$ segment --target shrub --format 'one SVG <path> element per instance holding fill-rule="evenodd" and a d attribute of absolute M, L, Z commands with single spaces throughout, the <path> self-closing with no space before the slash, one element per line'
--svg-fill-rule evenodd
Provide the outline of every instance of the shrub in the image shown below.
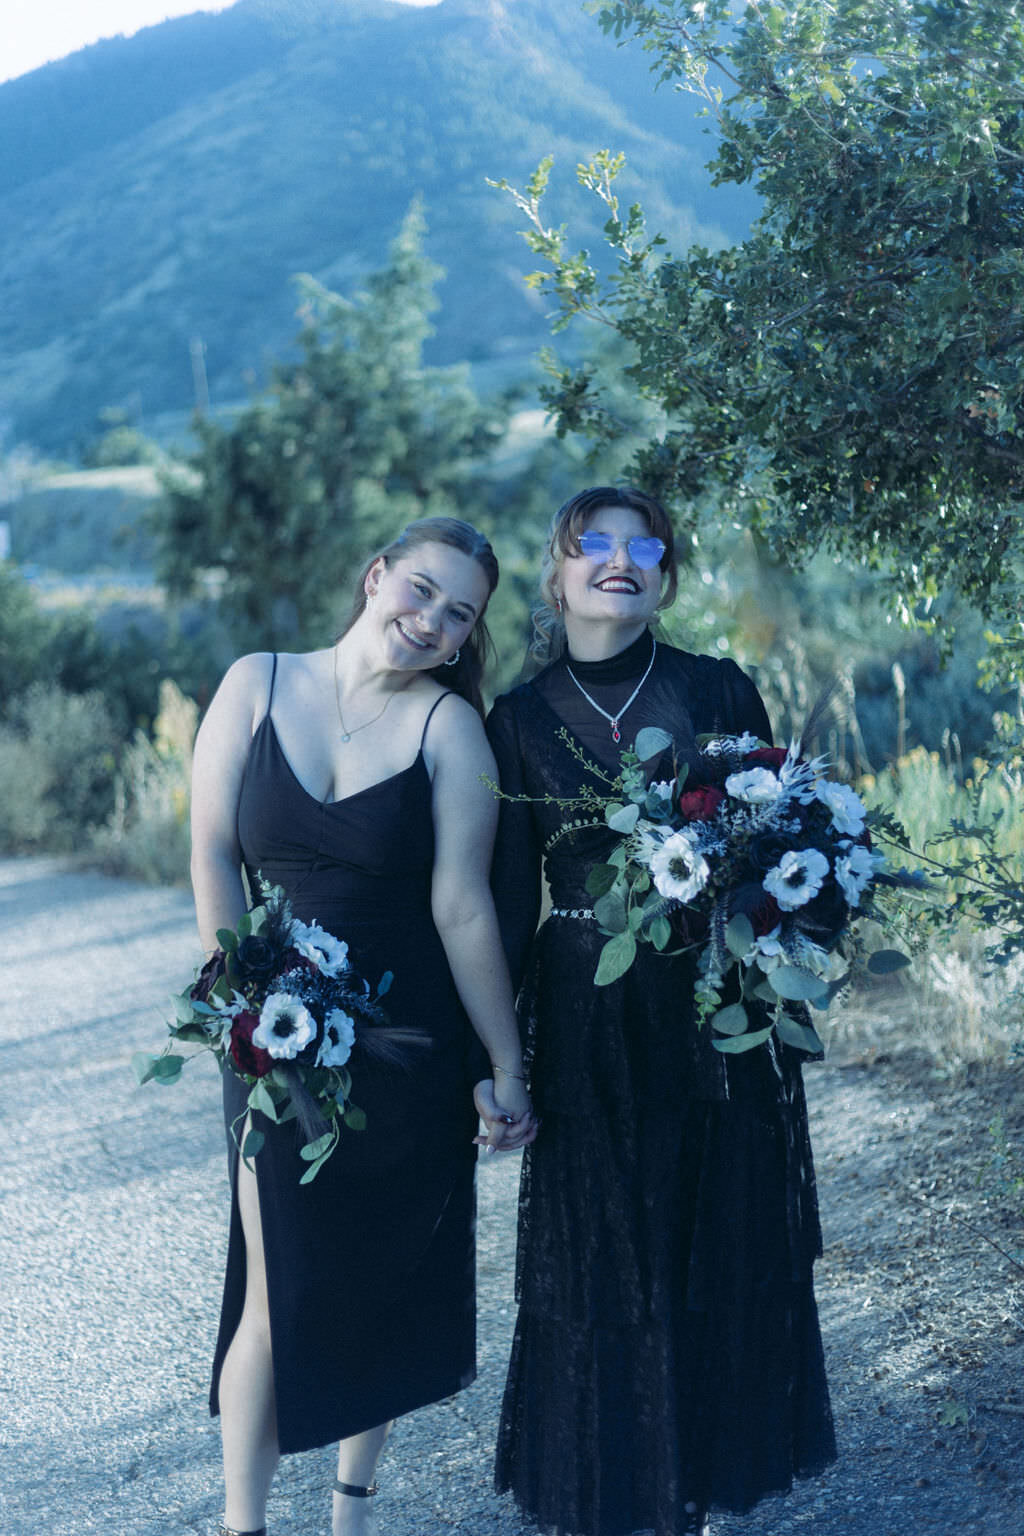
<path fill-rule="evenodd" d="M 7 719 L 0 727 L 0 850 L 13 853 L 39 850 L 71 853 L 87 843 L 89 829 L 107 820 L 113 805 L 118 739 L 103 695 L 95 692 L 73 695 L 52 684 L 35 683 L 10 705 Z"/>

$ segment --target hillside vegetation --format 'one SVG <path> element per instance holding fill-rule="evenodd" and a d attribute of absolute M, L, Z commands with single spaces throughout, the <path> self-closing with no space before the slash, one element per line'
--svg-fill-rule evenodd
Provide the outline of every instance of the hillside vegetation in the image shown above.
<path fill-rule="evenodd" d="M 575 4 L 552 6 L 539 0 L 453 0 L 422 10 L 370 0 L 242 0 L 226 13 L 190 16 L 92 47 L 0 87 L 0 291 L 0 439 L 32 441 L 48 451 L 74 451 L 105 407 L 126 407 L 145 424 L 161 412 L 188 412 L 196 397 L 192 358 L 201 344 L 212 405 L 241 400 L 296 334 L 294 274 L 304 270 L 342 293 L 379 262 L 414 197 L 421 197 L 428 221 L 427 254 L 446 269 L 440 321 L 427 355 L 431 362 L 472 360 L 489 383 L 524 371 L 547 334 L 546 305 L 522 285 L 524 261 L 515 212 L 485 186 L 487 176 L 520 175 L 551 151 L 577 226 L 599 243 L 599 222 L 573 181 L 576 162 L 612 141 L 628 154 L 628 185 L 676 242 L 735 240 L 750 219 L 751 196 L 711 191 L 701 125 L 688 98 L 652 90 L 646 62 L 632 50 L 617 51 Z"/>

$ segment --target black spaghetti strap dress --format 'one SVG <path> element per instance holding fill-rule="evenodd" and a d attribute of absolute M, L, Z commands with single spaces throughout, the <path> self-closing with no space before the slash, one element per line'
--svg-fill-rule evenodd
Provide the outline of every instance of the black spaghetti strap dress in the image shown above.
<path fill-rule="evenodd" d="M 365 1131 L 343 1130 L 340 1144 L 310 1185 L 299 1185 L 303 1169 L 295 1123 L 275 1126 L 258 1113 L 253 1120 L 267 1137 L 255 1159 L 268 1286 L 278 1438 L 282 1452 L 303 1451 L 362 1431 L 463 1389 L 475 1376 L 474 1218 L 475 1128 L 470 1079 L 475 1041 L 455 988 L 431 914 L 430 893 L 434 846 L 430 780 L 421 749 L 406 769 L 339 801 L 320 803 L 300 785 L 282 752 L 269 706 L 252 739 L 238 809 L 239 837 L 254 903 L 262 883 L 282 885 L 297 917 L 348 941 L 350 963 L 373 984 L 389 969 L 395 980 L 384 1000 L 389 1024 L 422 1031 L 430 1038 L 397 1067 L 352 1053 L 353 1100 L 368 1116 Z M 210 1402 L 217 1414 L 220 1370 L 244 1301 L 246 1258 L 237 1198 L 237 1148 L 229 1127 L 245 1109 L 246 1086 L 228 1069 L 223 1079 L 232 1201 L 228 1259 Z"/>
<path fill-rule="evenodd" d="M 693 956 L 666 957 L 643 945 L 628 973 L 601 989 L 592 982 L 603 940 L 584 883 L 592 864 L 606 860 L 615 839 L 602 824 L 564 829 L 572 816 L 541 796 L 572 797 L 586 781 L 603 790 L 581 758 L 613 774 L 620 765 L 608 722 L 586 701 L 562 659 L 496 703 L 487 726 L 506 793 L 536 797 L 535 803 L 502 802 L 493 883 L 527 1044 L 540 1134 L 523 1158 L 517 1275 L 520 1306 L 498 1438 L 496 1481 L 540 1527 L 559 1536 L 679 1536 L 711 1507 L 740 1512 L 834 1459 L 835 1445 L 812 1282 L 820 1235 L 799 1056 L 787 1047 L 724 1057 L 693 1023 Z M 698 733 L 749 731 L 769 740 L 768 716 L 752 683 L 732 661 L 695 656 L 659 643 L 649 677 L 621 723 L 623 748 L 648 724 L 669 730 L 678 762 L 694 760 Z M 571 665 L 580 683 L 609 714 L 621 709 L 652 659 L 647 632 L 615 658 Z M 542 863 L 550 886 L 553 911 L 537 932 Z M 652 777 L 672 776 L 669 754 Z"/>

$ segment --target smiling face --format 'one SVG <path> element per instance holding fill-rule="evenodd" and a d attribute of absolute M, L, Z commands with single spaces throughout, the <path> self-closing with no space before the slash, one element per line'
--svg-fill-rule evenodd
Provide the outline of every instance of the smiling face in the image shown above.
<path fill-rule="evenodd" d="M 477 559 L 443 543 L 428 542 L 397 558 L 375 560 L 366 577 L 367 606 L 364 614 L 381 639 L 389 665 L 402 670 L 428 670 L 448 660 L 469 636 L 487 604 L 491 589 L 486 575 Z"/>
<path fill-rule="evenodd" d="M 583 554 L 567 554 L 560 564 L 554 585 L 562 601 L 564 618 L 571 642 L 573 626 L 596 624 L 635 627 L 637 633 L 653 616 L 661 594 L 662 573 L 658 565 L 643 570 L 636 564 L 628 550 L 628 540 L 635 538 L 649 539 L 651 530 L 644 516 L 632 508 L 609 506 L 598 508 L 586 522 L 586 531 L 609 535 L 614 542 L 613 550 L 602 558 L 592 560 Z"/>

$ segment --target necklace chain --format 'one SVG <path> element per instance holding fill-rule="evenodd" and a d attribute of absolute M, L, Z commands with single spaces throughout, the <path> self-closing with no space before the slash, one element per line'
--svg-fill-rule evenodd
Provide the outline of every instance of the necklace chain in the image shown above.
<path fill-rule="evenodd" d="M 567 663 L 566 668 L 569 676 L 589 704 L 610 723 L 613 742 L 617 744 L 621 741 L 620 721 L 638 696 L 652 669 L 656 653 L 656 641 L 652 641 L 652 652 L 646 668 L 637 686 L 621 708 L 613 715 L 596 702 L 579 681 Z"/>
<path fill-rule="evenodd" d="M 334 688 L 337 711 L 341 730 L 341 741 L 345 743 L 349 742 L 351 737 L 368 727 L 381 717 L 388 707 L 395 694 L 390 693 L 381 709 L 373 716 L 356 727 L 351 729 L 347 728 L 342 711 L 338 675 L 337 663 L 338 653 L 335 646 L 333 665 Z"/>

